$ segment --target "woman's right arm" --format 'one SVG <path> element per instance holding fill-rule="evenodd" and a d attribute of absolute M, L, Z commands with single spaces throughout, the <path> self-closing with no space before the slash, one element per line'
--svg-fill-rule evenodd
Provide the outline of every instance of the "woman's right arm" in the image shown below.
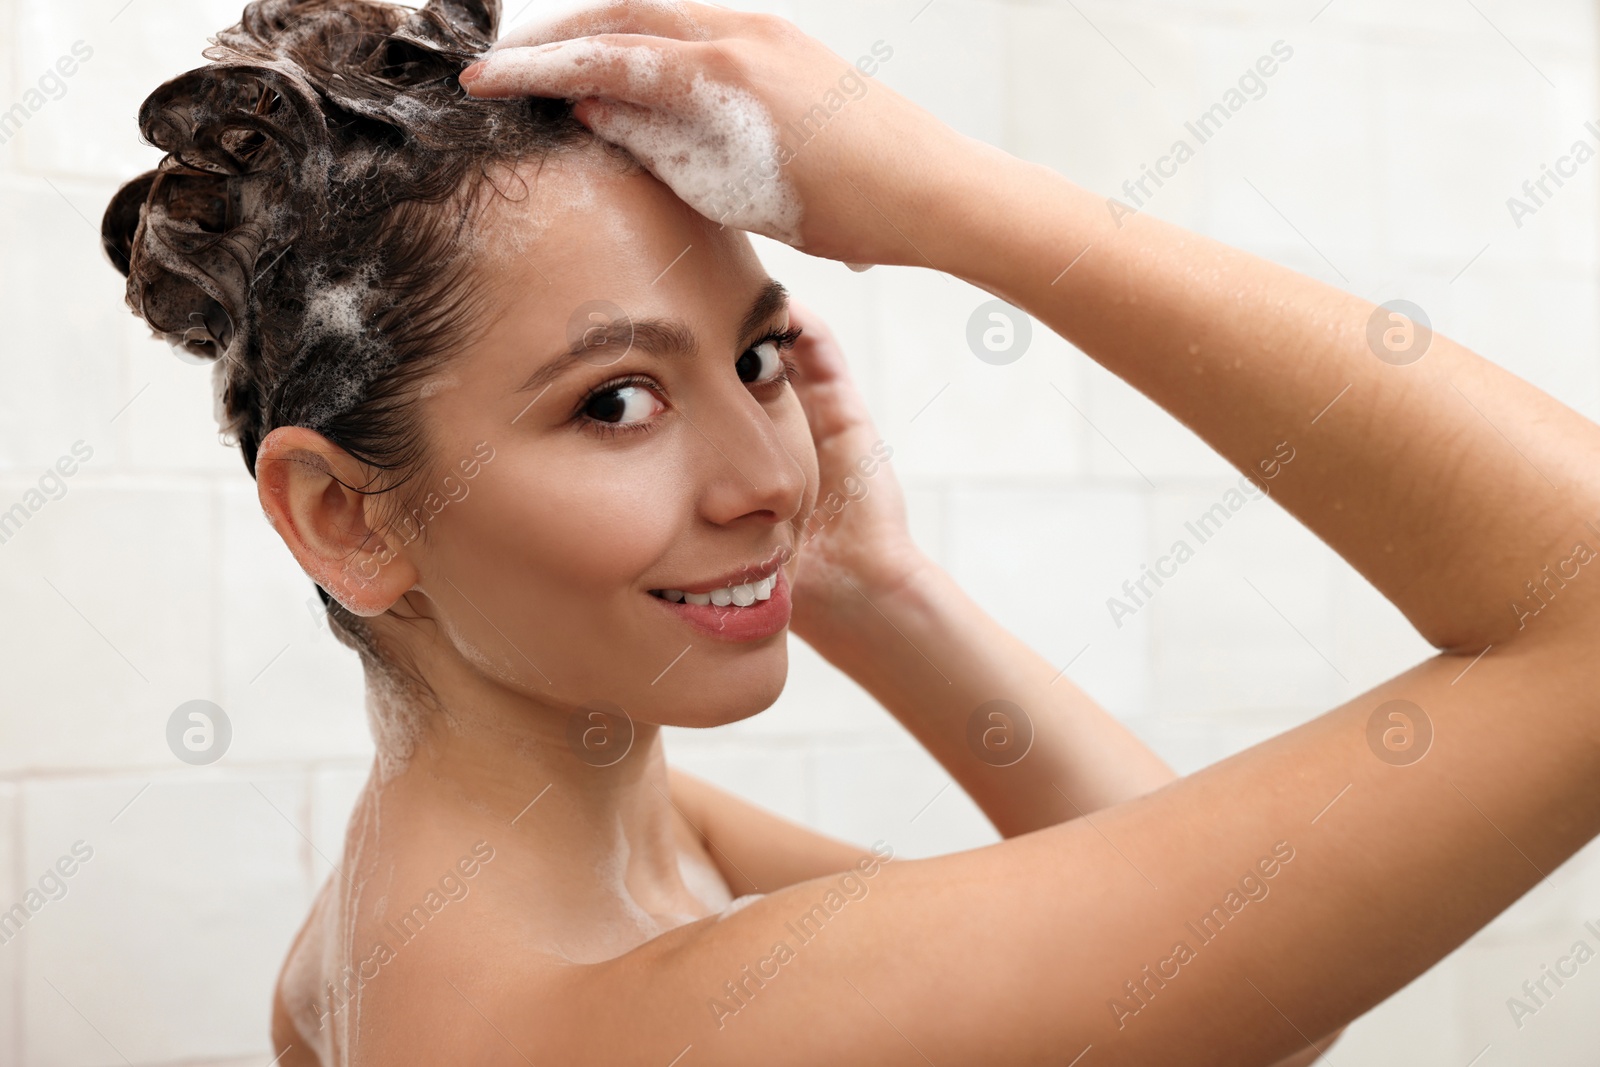
<path fill-rule="evenodd" d="M 1549 627 L 1556 617 L 1587 613 L 1600 591 L 1582 579 L 1600 533 L 1600 427 L 1531 385 L 1448 339 L 1366 300 L 1158 219 L 1125 212 L 1049 170 L 971 142 L 983 162 L 964 169 L 942 194 L 952 203 L 946 222 L 965 221 L 949 238 L 929 229 L 925 250 L 945 267 L 1029 312 L 1182 421 L 1240 470 L 1258 478 L 1285 444 L 1296 456 L 1270 484 L 1273 497 L 1370 580 L 1436 648 L 1472 655 Z"/>
<path fill-rule="evenodd" d="M 1083 1064 L 1266 1064 L 1296 1053 L 1396 992 L 1533 886 L 1600 830 L 1600 715 L 1596 708 L 1600 620 L 1591 595 L 1479 659 L 1443 653 L 1321 717 L 1123 805 L 973 850 L 925 859 L 890 858 L 863 872 L 817 878 L 769 894 L 736 911 L 675 929 L 612 961 L 547 970 L 440 969 L 474 1007 L 454 1041 L 476 1033 L 478 1062 L 639 1063 L 729 1065 L 1070 1063 L 1088 1047 Z M 1425 708 L 1435 732 L 1427 757 L 1403 766 L 1380 757 L 1367 740 L 1374 709 L 1396 698 Z"/>

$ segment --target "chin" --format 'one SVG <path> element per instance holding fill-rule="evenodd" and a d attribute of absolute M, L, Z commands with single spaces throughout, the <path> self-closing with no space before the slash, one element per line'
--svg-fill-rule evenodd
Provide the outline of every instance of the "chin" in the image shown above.
<path fill-rule="evenodd" d="M 659 724 L 691 728 L 707 728 L 731 724 L 751 717 L 770 707 L 782 693 L 786 683 L 788 670 L 787 635 L 786 631 L 771 639 L 770 647 L 746 652 L 738 658 L 719 667 L 705 665 L 692 675 L 687 673 L 680 679 L 688 698 L 674 697 L 657 720 Z"/>

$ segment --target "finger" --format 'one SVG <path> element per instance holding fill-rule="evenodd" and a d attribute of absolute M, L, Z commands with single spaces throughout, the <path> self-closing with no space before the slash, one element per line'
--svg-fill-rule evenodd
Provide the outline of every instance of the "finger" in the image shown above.
<path fill-rule="evenodd" d="M 681 184 L 682 174 L 670 165 L 663 166 L 664 159 L 675 154 L 682 155 L 681 148 L 692 124 L 672 112 L 624 101 L 586 98 L 574 104 L 574 115 L 596 136 L 626 150 L 657 179 L 676 189 L 675 180 Z M 709 212 L 705 205 L 695 204 L 700 210 Z M 689 203 L 697 199 L 690 193 Z"/>
<path fill-rule="evenodd" d="M 814 312 L 790 298 L 790 326 L 798 326 L 804 331 L 792 350 L 799 372 L 794 379 L 794 389 L 805 413 L 816 445 L 821 451 L 835 441 L 848 448 L 859 446 L 858 436 L 871 427 L 870 411 L 852 379 L 842 349 L 823 320 Z"/>
<path fill-rule="evenodd" d="M 805 305 L 791 298 L 789 304 L 791 326 L 799 327 L 803 331 L 793 349 L 795 360 L 801 371 L 801 376 L 806 382 L 819 384 L 849 377 L 849 369 L 841 348 L 828 326 L 817 313 Z"/>
<path fill-rule="evenodd" d="M 610 0 L 598 3 L 586 2 L 568 3 L 524 25 L 512 29 L 492 46 L 491 51 L 506 48 L 533 46 L 554 41 L 601 34 L 630 33 L 693 40 L 710 39 L 708 17 L 713 17 L 713 10 L 700 4 L 665 0 Z"/>
<path fill-rule="evenodd" d="M 651 108 L 620 101 L 610 101 L 590 98 L 581 101 L 573 107 L 575 116 L 598 137 L 629 150 L 639 161 L 648 167 L 649 161 L 639 142 L 638 132 L 662 123 L 662 117 Z"/>
<path fill-rule="evenodd" d="M 772 153 L 751 125 L 749 107 L 726 90 L 707 101 L 704 93 L 696 95 L 683 75 L 663 75 L 649 92 L 633 91 L 633 98 L 647 97 L 645 104 L 626 99 L 583 100 L 574 113 L 599 137 L 625 149 L 683 201 L 714 223 L 754 232 L 791 244 L 797 243 L 799 207 L 787 185 L 771 181 L 745 184 L 739 194 L 729 194 L 736 181 L 746 181 Z"/>
<path fill-rule="evenodd" d="M 672 39 L 632 34 L 606 34 L 494 52 L 465 69 L 459 77 L 470 96 L 492 98 L 535 96 L 570 99 L 597 97 L 649 105 L 680 93 L 687 85 L 687 71 L 693 69 L 691 59 L 683 53 L 692 45 Z"/>

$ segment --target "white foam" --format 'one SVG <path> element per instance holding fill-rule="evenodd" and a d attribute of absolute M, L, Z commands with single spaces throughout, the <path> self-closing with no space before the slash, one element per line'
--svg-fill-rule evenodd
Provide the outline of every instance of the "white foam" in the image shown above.
<path fill-rule="evenodd" d="M 213 362 L 211 367 L 213 406 L 213 418 L 219 429 L 229 433 L 234 433 L 236 429 L 227 412 L 226 395 L 228 385 L 230 360 L 234 358 L 230 352 L 225 352 Z"/>
<path fill-rule="evenodd" d="M 302 333 L 302 344 L 332 339 L 342 343 L 344 351 L 337 367 L 338 379 L 311 409 L 299 414 L 302 424 L 316 426 L 351 409 L 359 402 L 367 386 L 391 368 L 396 354 L 386 340 L 368 333 L 366 318 L 381 273 L 375 260 L 359 266 L 346 277 L 336 281 L 327 276 L 325 267 L 319 266 L 306 286 Z M 330 366 L 318 369 L 324 374 L 336 369 Z"/>
<path fill-rule="evenodd" d="M 369 278 L 364 277 L 337 283 L 322 283 L 314 287 L 309 294 L 304 319 L 304 331 L 307 336 L 332 335 L 343 337 L 357 337 L 362 333 L 364 303 L 371 290 Z"/>
<path fill-rule="evenodd" d="M 370 729 L 375 742 L 379 783 L 389 781 L 407 765 L 426 726 L 428 712 L 412 686 L 394 677 L 385 669 L 366 671 L 365 704 Z"/>
<path fill-rule="evenodd" d="M 467 638 L 461 630 L 442 618 L 441 623 L 452 645 L 466 661 L 477 667 L 482 673 L 499 681 L 512 688 L 524 685 L 534 685 L 536 680 L 520 677 L 517 672 Z"/>
<path fill-rule="evenodd" d="M 498 209 L 510 211 L 514 218 L 508 221 L 478 213 L 462 235 L 462 244 L 469 247 L 480 262 L 495 251 L 517 257 L 531 255 L 554 221 L 567 214 L 590 214 L 597 204 L 596 183 L 609 167 L 618 175 L 643 170 L 639 162 L 615 145 L 596 139 L 575 148 L 565 148 L 536 160 L 519 162 L 515 167 L 498 167 L 491 172 L 484 197 L 505 199 Z"/>
<path fill-rule="evenodd" d="M 625 47 L 579 38 L 546 52 L 513 50 L 496 53 L 486 65 L 485 77 L 533 91 L 548 87 L 572 99 L 601 95 L 602 84 L 589 72 L 602 65 L 620 69 L 620 82 L 629 99 L 657 101 L 657 107 L 612 102 L 594 116 L 591 126 L 597 135 L 626 149 L 688 204 L 709 218 L 798 247 L 802 205 L 778 163 L 780 148 L 777 125 L 760 101 L 747 90 L 713 81 L 697 70 L 687 85 L 674 85 L 660 52 L 649 47 Z"/>
<path fill-rule="evenodd" d="M 716 915 L 716 921 L 720 922 L 745 907 L 763 898 L 767 894 L 759 893 L 751 893 L 734 898 L 729 904 Z"/>

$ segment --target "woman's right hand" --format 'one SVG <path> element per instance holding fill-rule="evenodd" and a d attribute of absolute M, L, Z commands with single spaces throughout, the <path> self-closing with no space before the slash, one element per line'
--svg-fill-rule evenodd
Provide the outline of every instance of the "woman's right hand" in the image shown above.
<path fill-rule="evenodd" d="M 879 42 L 853 65 L 781 18 L 687 2 L 663 4 L 618 0 L 512 32 L 461 76 L 469 94 L 479 97 L 544 96 L 577 101 L 576 116 L 598 136 L 624 147 L 680 197 L 710 219 L 786 242 L 811 254 L 858 264 L 932 265 L 925 253 L 939 234 L 929 209 L 932 198 L 981 171 L 987 146 L 966 137 L 866 73 L 893 55 L 892 46 Z"/>

